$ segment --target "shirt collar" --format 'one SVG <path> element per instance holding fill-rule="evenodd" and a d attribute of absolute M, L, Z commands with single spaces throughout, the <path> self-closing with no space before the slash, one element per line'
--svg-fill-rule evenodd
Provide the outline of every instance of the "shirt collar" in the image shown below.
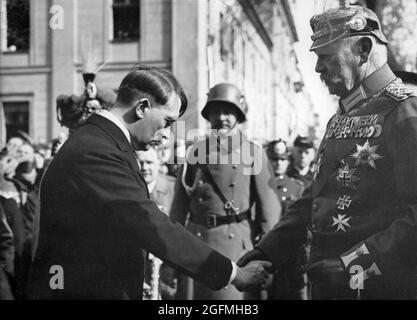
<path fill-rule="evenodd" d="M 346 95 L 341 99 L 339 103 L 341 108 L 343 112 L 348 112 L 360 106 L 363 102 L 372 97 L 386 87 L 390 83 L 396 79 L 396 77 L 388 65 L 386 64 L 363 80 L 359 87 L 353 89 Z"/>
<path fill-rule="evenodd" d="M 149 193 L 153 193 L 154 190 L 156 186 L 156 182 L 158 181 L 155 180 L 150 183 L 148 184 L 147 185 Z"/>
<path fill-rule="evenodd" d="M 113 114 L 107 110 L 102 110 L 97 113 L 98 115 L 102 116 L 110 121 L 120 128 L 126 137 L 129 143 L 131 143 L 131 137 L 129 132 L 122 122 Z"/>

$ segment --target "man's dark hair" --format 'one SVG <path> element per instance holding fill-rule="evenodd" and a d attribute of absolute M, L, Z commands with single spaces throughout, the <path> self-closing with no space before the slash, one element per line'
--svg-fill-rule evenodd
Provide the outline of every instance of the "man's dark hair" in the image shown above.
<path fill-rule="evenodd" d="M 126 104 L 130 104 L 136 100 L 147 98 L 151 104 L 156 103 L 160 105 L 165 105 L 168 101 L 172 93 L 176 94 L 181 98 L 180 117 L 186 110 L 188 102 L 184 91 L 177 80 L 172 73 L 166 70 L 155 67 L 140 65 L 136 65 L 122 81 L 118 90 L 117 101 Z"/>

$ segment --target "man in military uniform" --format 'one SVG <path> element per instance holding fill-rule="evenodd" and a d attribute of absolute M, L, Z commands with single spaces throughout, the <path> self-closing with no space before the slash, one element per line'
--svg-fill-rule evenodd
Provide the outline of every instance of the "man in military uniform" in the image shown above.
<path fill-rule="evenodd" d="M 280 139 L 269 142 L 267 146 L 266 151 L 268 158 L 272 165 L 275 176 L 276 182 L 276 186 L 278 193 L 279 199 L 281 203 L 283 214 L 285 214 L 285 209 L 293 202 L 300 197 L 304 189 L 304 184 L 299 180 L 290 177 L 285 173 L 288 167 L 289 161 L 289 155 L 286 143 L 284 140 Z"/>
<path fill-rule="evenodd" d="M 297 246 L 309 239 L 311 247 L 308 275 L 311 282 L 311 295 L 313 299 L 408 299 L 414 297 L 416 291 L 415 272 L 417 264 L 417 165 L 417 98 L 393 73 L 387 64 L 387 40 L 382 32 L 380 23 L 374 12 L 368 9 L 346 4 L 337 9 L 332 9 L 312 18 L 311 25 L 314 32 L 312 50 L 318 55 L 316 69 L 332 94 L 340 97 L 338 112 L 330 120 L 317 156 L 314 181 L 299 200 L 289 207 L 286 214 L 272 231 L 268 233 L 253 251 L 247 254 L 237 263 L 241 266 L 256 258 L 270 260 L 278 270 Z"/>
<path fill-rule="evenodd" d="M 232 84 L 222 83 L 210 89 L 206 104 L 201 115 L 211 123 L 212 132 L 206 139 L 198 141 L 188 149 L 185 164 L 180 170 L 177 180 L 174 198 L 169 216 L 184 225 L 189 220 L 187 226 L 189 230 L 208 244 L 232 260 L 237 260 L 247 251 L 253 249 L 253 238 L 270 230 L 280 218 L 281 207 L 274 189 L 274 180 L 272 169 L 262 148 L 249 141 L 238 129 L 238 125 L 246 120 L 246 110 L 243 96 L 239 89 Z M 232 287 L 218 291 L 212 291 L 195 282 L 193 286 L 193 296 L 180 291 L 183 286 L 179 284 L 178 298 L 209 299 L 217 300 L 228 299 L 236 300 L 245 298 L 243 294 Z M 252 206 L 256 205 L 256 214 L 252 220 L 251 211 Z"/>
<path fill-rule="evenodd" d="M 312 183 L 313 177 L 313 173 L 311 169 L 311 165 L 315 155 L 314 145 L 312 140 L 310 138 L 301 136 L 297 136 L 293 144 L 293 150 L 291 156 L 292 160 L 287 170 L 287 175 L 292 178 L 296 179 L 302 182 L 304 185 L 306 187 Z"/>
<path fill-rule="evenodd" d="M 305 185 L 299 180 L 289 177 L 286 173 L 289 162 L 289 154 L 286 142 L 282 138 L 268 143 L 266 152 L 274 170 L 276 181 L 276 186 L 284 215 L 287 208 L 296 200 L 301 197 Z M 292 258 L 287 261 L 280 271 L 275 274 L 273 283 L 269 291 L 268 298 L 276 300 L 299 300 L 303 298 L 303 290 L 305 282 L 302 268 L 305 263 L 305 251 L 302 245 L 297 250 L 297 254 L 294 254 Z"/>

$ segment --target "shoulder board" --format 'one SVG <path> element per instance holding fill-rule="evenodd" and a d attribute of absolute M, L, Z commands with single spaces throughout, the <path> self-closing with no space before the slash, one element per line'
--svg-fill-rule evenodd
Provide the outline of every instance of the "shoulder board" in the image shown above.
<path fill-rule="evenodd" d="M 405 86 L 400 78 L 397 78 L 385 88 L 386 92 L 387 95 L 397 101 L 402 101 L 413 95 L 415 95 L 414 91 L 410 89 Z"/>

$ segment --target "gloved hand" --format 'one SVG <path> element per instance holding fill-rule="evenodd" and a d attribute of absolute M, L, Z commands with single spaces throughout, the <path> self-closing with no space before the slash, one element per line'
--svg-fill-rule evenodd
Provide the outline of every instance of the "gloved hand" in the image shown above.
<path fill-rule="evenodd" d="M 333 290 L 344 289 L 348 288 L 350 276 L 346 271 L 342 262 L 340 258 L 327 258 L 308 266 L 307 271 L 308 279 L 314 283 L 319 283 L 324 285 L 330 289 L 328 290 Z"/>
<path fill-rule="evenodd" d="M 264 253 L 260 250 L 256 248 L 248 252 L 244 255 L 237 261 L 237 265 L 240 267 L 242 267 L 246 266 L 249 262 L 257 260 L 259 260 L 263 261 L 268 260 L 268 259 Z"/>

